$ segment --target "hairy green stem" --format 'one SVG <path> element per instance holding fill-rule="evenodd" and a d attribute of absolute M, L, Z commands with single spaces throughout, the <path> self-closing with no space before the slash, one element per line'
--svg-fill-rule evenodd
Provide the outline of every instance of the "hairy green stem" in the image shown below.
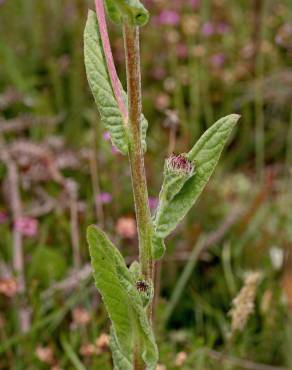
<path fill-rule="evenodd" d="M 141 85 L 140 59 L 139 40 L 139 28 L 127 25 L 124 25 L 124 39 L 126 56 L 127 78 L 128 107 L 129 111 L 128 135 L 129 137 L 129 159 L 131 170 L 132 182 L 139 242 L 139 256 L 141 267 L 141 271 L 145 279 L 149 281 L 153 279 L 153 267 L 151 241 L 152 235 L 152 224 L 150 210 L 148 200 L 148 195 L 143 152 L 141 141 L 141 118 L 142 108 Z M 134 352 L 134 370 L 143 370 L 144 366 L 141 360 L 141 354 L 138 342 Z M 152 311 L 150 303 L 148 311 L 148 316 L 151 321 Z"/>
<path fill-rule="evenodd" d="M 148 201 L 148 195 L 145 170 L 143 153 L 141 141 L 141 115 L 142 111 L 141 96 L 140 52 L 139 49 L 139 28 L 127 25 L 124 25 L 124 37 L 126 57 L 127 75 L 127 87 L 129 111 L 129 122 L 128 126 L 129 144 L 129 158 L 131 170 L 133 191 L 134 197 L 139 243 L 139 253 L 142 273 L 145 279 L 152 280 L 153 276 L 153 266 L 151 245 L 152 231 L 152 224 L 150 211 Z"/>

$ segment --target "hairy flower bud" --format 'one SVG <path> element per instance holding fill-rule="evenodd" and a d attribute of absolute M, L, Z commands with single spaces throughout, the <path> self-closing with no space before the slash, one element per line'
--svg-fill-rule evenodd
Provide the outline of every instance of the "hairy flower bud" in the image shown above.
<path fill-rule="evenodd" d="M 162 189 L 162 194 L 161 192 L 160 197 L 169 202 L 181 189 L 185 183 L 194 173 L 195 167 L 193 162 L 189 161 L 187 157 L 183 154 L 173 154 L 165 161 L 164 176 L 164 181 Z"/>
<path fill-rule="evenodd" d="M 159 218 L 160 214 L 173 198 L 180 192 L 184 185 L 195 173 L 195 162 L 188 159 L 186 154 L 173 154 L 168 158 L 166 159 L 164 169 L 164 179 L 161 191 L 159 197 L 159 202 L 156 213 L 155 217 Z M 165 246 L 163 240 L 155 235 L 152 238 L 152 253 L 154 259 L 160 259 L 163 255 L 165 251 Z"/>
<path fill-rule="evenodd" d="M 166 164 L 169 170 L 172 171 L 180 173 L 181 172 L 188 175 L 191 175 L 194 169 L 194 166 L 192 162 L 188 160 L 186 156 L 182 154 L 178 154 L 178 155 L 173 154 L 167 159 Z"/>

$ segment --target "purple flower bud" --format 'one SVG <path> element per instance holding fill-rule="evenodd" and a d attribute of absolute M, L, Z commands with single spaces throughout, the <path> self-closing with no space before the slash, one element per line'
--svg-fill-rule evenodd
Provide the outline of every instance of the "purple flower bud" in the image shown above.
<path fill-rule="evenodd" d="M 156 208 L 158 204 L 158 199 L 155 197 L 150 197 L 148 198 L 149 206 L 151 210 L 156 209 Z"/>
<path fill-rule="evenodd" d="M 113 145 L 112 144 L 111 152 L 112 150 L 112 154 L 116 155 L 120 153 L 118 149 Z"/>
<path fill-rule="evenodd" d="M 182 172 L 186 174 L 190 174 L 193 172 L 194 168 L 194 167 L 191 161 L 188 160 L 184 155 L 180 154 L 177 155 L 173 154 L 167 159 L 167 165 L 169 169 L 173 171 Z"/>
<path fill-rule="evenodd" d="M 161 12 L 159 16 L 158 21 L 161 25 L 170 25 L 175 26 L 179 24 L 180 22 L 180 17 L 178 13 L 174 11 L 170 10 L 165 10 Z"/>
<path fill-rule="evenodd" d="M 107 131 L 106 130 L 103 134 L 103 139 L 106 141 L 110 141 L 111 137 L 110 138 L 110 133 Z"/>
<path fill-rule="evenodd" d="M 102 193 L 96 196 L 96 201 L 97 203 L 106 204 L 110 203 L 112 200 L 112 195 L 110 193 L 106 192 L 102 192 Z"/>

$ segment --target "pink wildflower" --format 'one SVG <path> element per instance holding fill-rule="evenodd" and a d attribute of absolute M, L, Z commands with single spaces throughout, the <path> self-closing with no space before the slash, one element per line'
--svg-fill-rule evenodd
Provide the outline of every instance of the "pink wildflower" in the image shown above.
<path fill-rule="evenodd" d="M 106 141 L 110 141 L 111 137 L 110 138 L 110 133 L 107 131 L 105 131 L 102 136 L 104 137 L 102 138 Z"/>
<path fill-rule="evenodd" d="M 136 235 L 136 223 L 134 218 L 130 217 L 122 217 L 120 218 L 119 218 L 117 223 L 116 226 L 116 230 L 119 235 L 124 238 L 131 239 L 133 239 Z"/>
<path fill-rule="evenodd" d="M 225 34 L 229 32 L 230 28 L 228 24 L 224 22 L 220 22 L 216 27 L 216 29 L 217 33 L 221 35 Z"/>
<path fill-rule="evenodd" d="M 196 9 L 198 8 L 200 4 L 200 0 L 189 0 L 189 4 L 191 8 Z"/>
<path fill-rule="evenodd" d="M 175 26 L 179 24 L 180 22 L 180 17 L 178 13 L 174 11 L 170 10 L 165 10 L 160 13 L 159 18 L 158 20 L 161 25 L 168 25 Z"/>
<path fill-rule="evenodd" d="M 225 57 L 223 53 L 218 53 L 211 56 L 210 62 L 211 61 L 212 66 L 219 68 L 217 67 L 221 67 L 224 63 L 225 59 Z"/>
<path fill-rule="evenodd" d="M 184 44 L 179 43 L 178 45 L 177 43 L 176 50 L 177 56 L 181 59 L 183 59 L 187 57 L 188 53 L 188 49 L 186 45 Z"/>
<path fill-rule="evenodd" d="M 0 211 L 0 224 L 2 224 L 6 222 L 8 218 L 7 212 L 5 211 Z"/>
<path fill-rule="evenodd" d="M 15 221 L 15 227 L 22 235 L 27 236 L 35 236 L 38 230 L 38 220 L 33 218 L 27 217 L 21 217 Z"/>
<path fill-rule="evenodd" d="M 208 37 L 214 34 L 215 31 L 213 23 L 209 22 L 205 22 L 202 27 L 201 31 L 203 36 Z"/>
<path fill-rule="evenodd" d="M 155 197 L 149 197 L 148 200 L 150 209 L 152 210 L 156 208 L 158 204 L 158 199 Z"/>
<path fill-rule="evenodd" d="M 112 195 L 110 193 L 106 192 L 102 192 L 101 194 L 97 195 L 96 200 L 97 203 L 106 204 L 110 203 L 112 200 Z"/>
<path fill-rule="evenodd" d="M 120 153 L 118 149 L 113 145 L 112 146 L 111 151 L 113 152 L 111 153 L 115 155 Z"/>

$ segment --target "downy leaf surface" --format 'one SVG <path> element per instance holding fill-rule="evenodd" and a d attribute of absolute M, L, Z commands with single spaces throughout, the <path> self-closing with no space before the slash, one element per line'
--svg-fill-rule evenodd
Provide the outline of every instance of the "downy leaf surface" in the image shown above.
<path fill-rule="evenodd" d="M 140 341 L 142 348 L 142 358 L 149 369 L 153 367 L 157 363 L 158 353 L 152 329 L 147 318 L 146 309 L 144 306 L 140 295 L 136 288 L 135 281 L 132 274 L 127 267 L 123 258 L 118 250 L 101 230 L 94 226 L 89 226 L 87 234 L 94 277 L 97 287 L 101 294 L 113 326 L 113 330 L 118 348 L 126 363 L 132 361 L 133 346 L 136 340 Z"/>
<path fill-rule="evenodd" d="M 84 35 L 84 53 L 87 78 L 101 117 L 102 122 L 110 134 L 113 145 L 116 146 L 119 151 L 124 154 L 128 154 L 128 146 L 127 123 L 120 110 L 113 91 L 103 50 L 96 13 L 90 10 L 89 9 Z M 144 152 L 146 151 L 146 135 L 148 123 L 143 114 L 141 117 L 141 139 Z M 128 105 L 126 92 L 123 90 L 123 97 L 126 105 Z"/>
<path fill-rule="evenodd" d="M 240 116 L 236 114 L 232 114 L 219 120 L 205 132 L 190 151 L 186 155 L 189 160 L 195 163 L 196 169 L 195 174 L 188 179 L 178 193 L 168 202 L 164 202 L 158 206 L 158 210 L 154 221 L 155 233 L 156 237 L 163 239 L 172 232 L 194 204 L 205 187 L 217 164 L 223 149 L 232 131 Z"/>

